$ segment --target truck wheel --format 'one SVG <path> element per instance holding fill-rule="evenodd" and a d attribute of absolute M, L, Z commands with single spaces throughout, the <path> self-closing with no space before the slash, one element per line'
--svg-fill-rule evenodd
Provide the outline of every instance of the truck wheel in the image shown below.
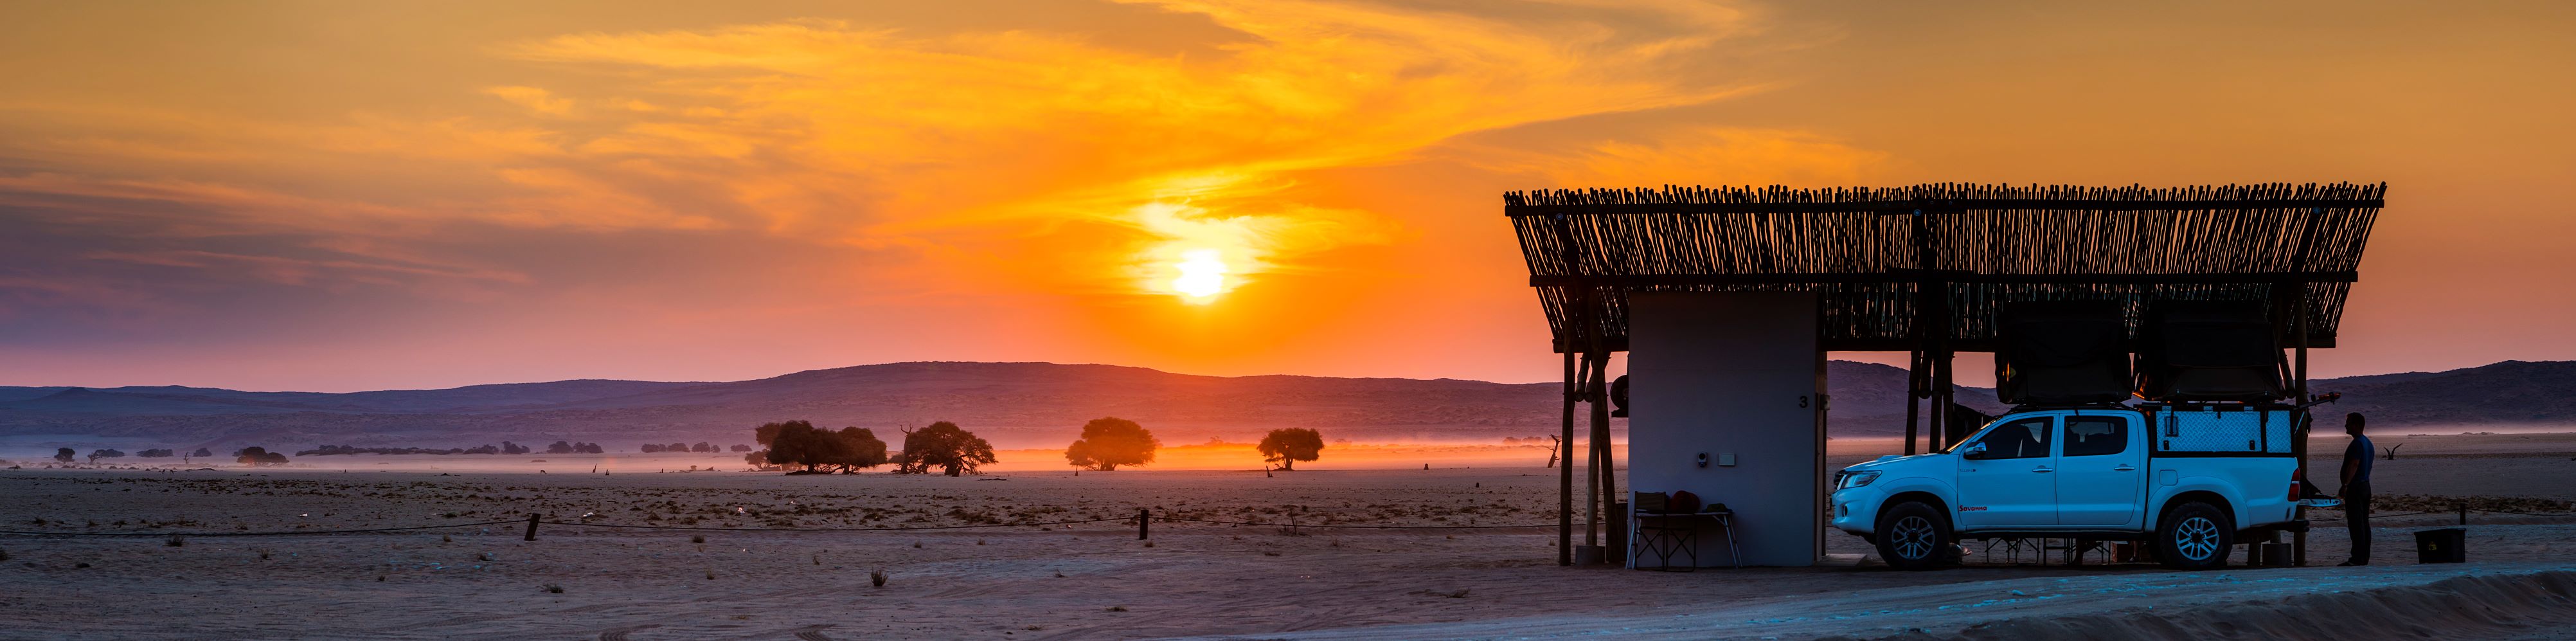
<path fill-rule="evenodd" d="M 2232 550 L 2234 529 L 2227 512 L 2206 502 L 2195 501 L 2181 504 L 2170 510 L 2160 524 L 2156 534 L 2158 558 L 2170 567 L 2189 570 L 2201 570 L 2224 567 Z"/>
<path fill-rule="evenodd" d="M 1895 505 L 1881 514 L 1876 527 L 1875 544 L 1882 559 L 1894 568 L 1902 570 L 1921 570 L 1936 569 L 1946 564 L 1955 546 L 1955 538 L 1945 514 L 1931 505 L 1916 500 Z"/>

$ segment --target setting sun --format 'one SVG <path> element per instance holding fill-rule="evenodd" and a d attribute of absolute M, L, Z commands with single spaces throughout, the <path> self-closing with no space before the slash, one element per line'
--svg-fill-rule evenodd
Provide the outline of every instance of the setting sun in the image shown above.
<path fill-rule="evenodd" d="M 1185 295 L 1193 302 L 1203 302 L 1224 290 L 1227 267 L 1215 249 L 1199 249 L 1183 252 L 1183 260 L 1174 266 L 1182 274 L 1171 282 L 1173 290 Z"/>

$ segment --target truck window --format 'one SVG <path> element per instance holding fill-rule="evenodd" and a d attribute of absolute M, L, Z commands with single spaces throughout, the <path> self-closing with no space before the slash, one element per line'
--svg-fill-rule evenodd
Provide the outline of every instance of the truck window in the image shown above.
<path fill-rule="evenodd" d="M 2044 416 L 2022 419 L 1998 425 L 1977 442 L 1987 447 L 1982 459 L 2046 458 L 2050 456 L 2049 437 L 2051 431 L 2051 417 Z"/>
<path fill-rule="evenodd" d="M 2110 416 L 2074 416 L 2068 418 L 2065 424 L 2065 434 L 2063 442 L 2064 456 L 2095 456 L 2124 453 L 2128 440 L 2129 421 L 2122 417 Z"/>

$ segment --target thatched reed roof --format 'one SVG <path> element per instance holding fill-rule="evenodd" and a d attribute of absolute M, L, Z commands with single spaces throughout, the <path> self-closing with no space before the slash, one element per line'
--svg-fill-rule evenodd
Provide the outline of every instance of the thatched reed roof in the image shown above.
<path fill-rule="evenodd" d="M 1932 184 L 1893 188 L 1822 189 L 1681 187 L 1509 192 L 1504 199 L 1558 346 L 1585 344 L 1580 318 L 1591 319 L 1611 350 L 1625 350 L 1627 292 L 1785 290 L 1821 293 L 1821 340 L 1829 350 L 1910 350 L 1922 339 L 1946 338 L 1949 350 L 1988 351 L 1995 311 L 2005 301 L 2103 299 L 2126 302 L 2133 328 L 2143 304 L 2154 299 L 2267 300 L 2284 320 L 2295 316 L 2303 290 L 2307 300 L 2309 346 L 2330 348 L 2374 218 L 2383 204 L 2384 185 L 2329 184 L 2267 184 L 2165 188 Z M 2297 333 L 2283 322 L 2285 340 Z"/>

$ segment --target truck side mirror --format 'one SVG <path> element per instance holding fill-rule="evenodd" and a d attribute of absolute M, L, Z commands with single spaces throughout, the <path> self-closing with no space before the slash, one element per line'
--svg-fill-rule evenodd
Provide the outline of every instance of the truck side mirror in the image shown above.
<path fill-rule="evenodd" d="M 1960 451 L 1962 457 L 1968 459 L 1983 459 L 1988 450 L 1984 443 L 1976 443 L 1968 446 Z"/>

